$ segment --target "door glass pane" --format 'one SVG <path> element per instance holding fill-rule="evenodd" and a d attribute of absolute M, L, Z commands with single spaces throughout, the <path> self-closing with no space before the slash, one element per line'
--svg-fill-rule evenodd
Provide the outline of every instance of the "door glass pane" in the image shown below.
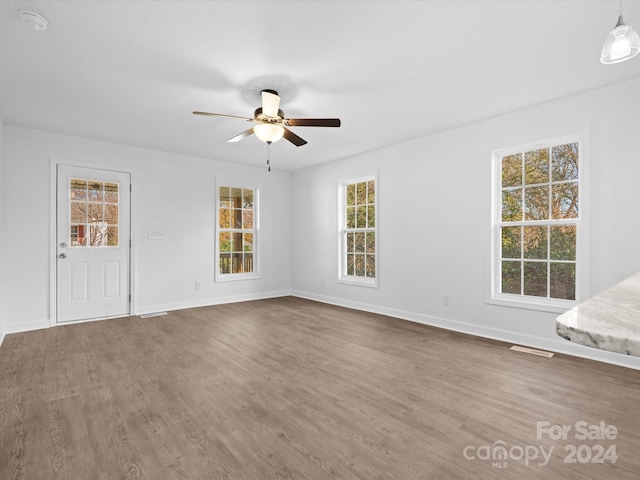
<path fill-rule="evenodd" d="M 118 205 L 105 204 L 104 213 L 104 220 L 109 224 L 114 225 L 118 225 Z"/>
<path fill-rule="evenodd" d="M 103 209 L 103 205 L 101 202 L 100 204 L 88 203 L 87 205 L 88 223 L 104 223 Z"/>
<path fill-rule="evenodd" d="M 104 202 L 103 187 L 103 183 L 95 181 L 88 181 L 89 191 L 89 201 L 96 202 Z"/>
<path fill-rule="evenodd" d="M 69 186 L 69 208 L 70 220 L 69 243 L 70 247 L 119 247 L 119 184 L 112 182 L 103 182 L 94 180 L 78 179 L 71 179 Z"/>
<path fill-rule="evenodd" d="M 105 245 L 111 247 L 117 247 L 118 245 L 118 226 L 113 226 L 111 225 L 106 227 L 106 234 Z"/>
<path fill-rule="evenodd" d="M 70 219 L 71 223 L 83 223 L 83 224 L 87 222 L 87 206 L 86 202 L 79 202 L 71 201 L 70 204 Z"/>
<path fill-rule="evenodd" d="M 118 194 L 119 190 L 119 186 L 117 183 L 113 183 L 105 182 L 104 187 L 104 201 L 108 203 L 119 203 L 119 196 Z"/>
<path fill-rule="evenodd" d="M 86 180 L 78 179 L 70 179 L 70 199 L 77 201 L 86 201 L 87 197 L 87 184 Z"/>
<path fill-rule="evenodd" d="M 71 247 L 86 246 L 85 225 L 70 225 L 70 240 L 69 244 Z"/>
<path fill-rule="evenodd" d="M 91 224 L 89 232 L 90 233 L 89 240 L 89 245 L 95 247 L 104 246 L 107 244 L 106 242 L 107 226 L 103 223 L 99 224 Z"/>

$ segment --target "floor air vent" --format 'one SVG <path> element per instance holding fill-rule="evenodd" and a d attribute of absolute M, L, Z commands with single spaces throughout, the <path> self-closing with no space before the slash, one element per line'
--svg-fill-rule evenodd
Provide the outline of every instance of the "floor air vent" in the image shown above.
<path fill-rule="evenodd" d="M 546 357 L 548 358 L 553 357 L 554 353 L 535 349 L 530 348 L 521 346 L 517 346 L 515 345 L 511 347 L 510 346 L 510 350 L 526 353 L 539 356 Z"/>
<path fill-rule="evenodd" d="M 167 312 L 153 312 L 155 313 L 151 313 L 140 315 L 140 318 L 149 318 L 167 315 Z"/>

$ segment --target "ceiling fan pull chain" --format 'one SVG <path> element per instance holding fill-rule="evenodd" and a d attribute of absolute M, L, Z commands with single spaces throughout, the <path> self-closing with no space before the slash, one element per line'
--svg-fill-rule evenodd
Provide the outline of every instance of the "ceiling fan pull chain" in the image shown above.
<path fill-rule="evenodd" d="M 270 146 L 272 142 L 270 141 L 267 142 L 267 164 L 269 173 L 271 171 L 270 162 Z"/>

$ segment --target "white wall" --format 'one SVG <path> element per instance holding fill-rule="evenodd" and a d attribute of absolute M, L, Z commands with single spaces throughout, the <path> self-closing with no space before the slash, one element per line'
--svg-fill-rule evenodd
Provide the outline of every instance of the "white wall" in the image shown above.
<path fill-rule="evenodd" d="M 3 242 L 2 241 L 2 234 L 3 230 L 2 221 L 2 184 L 3 156 L 3 131 L 4 125 L 1 116 L 0 119 L 0 251 L 2 251 Z M 2 295 L 0 291 L 0 346 L 4 339 L 5 333 L 2 310 Z M 4 266 L 2 262 L 2 258 L 0 255 L 0 285 L 2 285 L 2 281 Z"/>
<path fill-rule="evenodd" d="M 49 327 L 50 158 L 86 164 L 90 166 L 131 171 L 133 180 L 134 314 L 289 294 L 291 290 L 291 174 L 237 165 L 219 161 L 133 147 L 5 125 L 3 134 L 2 227 L 0 260 L 4 269 L 0 283 L 0 311 L 6 332 Z M 261 186 L 261 227 L 262 279 L 214 283 L 214 253 L 215 179 Z M 163 231 L 165 240 L 147 240 L 147 231 Z M 195 281 L 200 281 L 201 289 L 196 292 Z"/>
<path fill-rule="evenodd" d="M 589 228 L 587 298 L 640 270 L 640 234 L 638 180 L 640 176 L 640 136 L 639 132 L 640 78 L 623 83 L 559 100 L 409 142 L 295 173 L 293 181 L 294 187 L 293 288 L 296 295 L 337 304 L 388 314 L 412 320 L 499 339 L 640 368 L 640 359 L 584 347 L 565 341 L 555 334 L 555 314 L 486 304 L 491 230 L 491 163 L 493 150 L 576 133 L 585 135 L 583 173 L 590 173 L 582 181 L 589 194 L 582 197 L 582 213 Z M 367 174 L 377 170 L 379 174 L 378 249 L 379 289 L 337 284 L 337 180 Z M 442 306 L 442 295 L 451 295 L 451 307 Z"/>
<path fill-rule="evenodd" d="M 588 297 L 640 270 L 640 222 L 636 219 L 640 206 L 636 180 L 640 177 L 640 138 L 636 116 L 640 109 L 640 79 L 622 83 L 304 171 L 292 175 L 204 159 L 5 125 L 1 134 L 0 167 L 0 326 L 5 333 L 49 326 L 49 286 L 50 157 L 96 166 L 133 171 L 134 186 L 135 313 L 286 294 L 293 289 L 297 295 L 528 345 L 640 368 L 640 360 L 573 344 L 555 336 L 554 314 L 486 304 L 487 260 L 490 252 L 491 156 L 492 150 L 574 133 L 585 134 L 591 186 L 583 213 L 590 223 Z M 215 284 L 213 259 L 215 178 L 255 183 L 262 187 L 262 280 Z M 379 289 L 337 284 L 336 195 L 337 179 L 379 172 Z M 165 241 L 147 240 L 147 231 L 164 231 Z M 451 307 L 442 307 L 442 295 L 451 295 Z M 194 290 L 195 280 L 201 281 L 202 290 Z"/>

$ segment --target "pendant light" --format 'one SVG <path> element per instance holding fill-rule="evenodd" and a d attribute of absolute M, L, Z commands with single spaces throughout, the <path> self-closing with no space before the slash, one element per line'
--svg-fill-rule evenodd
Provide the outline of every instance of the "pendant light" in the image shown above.
<path fill-rule="evenodd" d="M 637 55 L 640 51 L 640 38 L 632 26 L 625 24 L 622 15 L 622 0 L 620 0 L 620 13 L 618 21 L 615 27 L 609 34 L 603 46 L 600 59 L 602 63 L 607 64 L 619 63 L 627 60 Z"/>

